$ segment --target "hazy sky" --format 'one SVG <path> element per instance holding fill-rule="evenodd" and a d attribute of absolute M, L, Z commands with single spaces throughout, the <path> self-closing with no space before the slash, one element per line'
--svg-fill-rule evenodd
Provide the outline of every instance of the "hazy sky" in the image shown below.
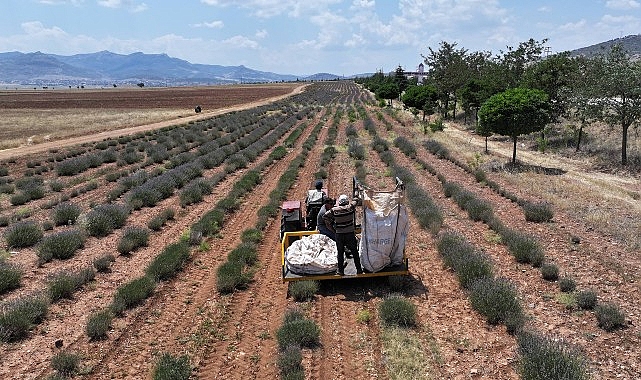
<path fill-rule="evenodd" d="M 244 65 L 253 69 L 284 74 L 304 75 L 323 72 L 345 75 L 382 70 L 393 71 L 399 64 L 408 71 L 414 70 L 431 48 L 437 51 L 441 41 L 446 41 L 471 51 L 490 51 L 495 53 L 533 38 L 540 41 L 546 38 L 552 52 L 571 50 L 628 35 L 641 33 L 641 0 L 343 0 L 26 0 L 0 0 L 0 51 L 40 52 L 68 55 L 106 50 L 122 54 L 137 52 L 162 53 L 194 63 L 229 65 Z"/>

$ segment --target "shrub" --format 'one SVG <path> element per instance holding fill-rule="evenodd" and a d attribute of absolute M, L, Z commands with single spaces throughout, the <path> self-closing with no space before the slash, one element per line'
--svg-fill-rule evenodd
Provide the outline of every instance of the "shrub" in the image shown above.
<path fill-rule="evenodd" d="M 518 350 L 520 358 L 518 369 L 521 379 L 528 380 L 564 379 L 571 380 L 585 380 L 589 379 L 586 361 L 576 350 L 570 348 L 561 341 L 535 335 L 531 333 L 523 333 L 518 336 Z"/>
<path fill-rule="evenodd" d="M 92 314 L 88 317 L 86 328 L 85 330 L 88 337 L 92 340 L 101 340 L 106 338 L 107 334 L 111 327 L 114 316 L 112 312 L 108 308 L 96 312 Z"/>
<path fill-rule="evenodd" d="M 109 271 L 112 264 L 115 260 L 115 256 L 111 254 L 105 254 L 93 260 L 93 265 L 96 270 L 101 273 L 107 272 Z"/>
<path fill-rule="evenodd" d="M 535 203 L 527 202 L 522 206 L 526 220 L 527 221 L 539 223 L 540 222 L 548 222 L 552 220 L 553 216 L 552 206 L 548 202 Z"/>
<path fill-rule="evenodd" d="M 477 198 L 473 198 L 468 201 L 465 205 L 465 209 L 467 212 L 469 217 L 474 221 L 478 221 L 489 222 L 493 217 L 493 210 L 491 204 L 488 202 Z"/>
<path fill-rule="evenodd" d="M 187 243 L 183 242 L 167 245 L 160 254 L 156 256 L 146 269 L 145 274 L 157 281 L 163 281 L 173 278 L 182 268 L 184 264 L 189 258 L 189 247 Z"/>
<path fill-rule="evenodd" d="M 461 235 L 453 233 L 445 233 L 439 240 L 437 244 L 437 249 L 443 257 L 445 263 L 455 271 L 462 287 L 467 288 L 477 279 L 491 277 L 492 275 L 492 266 L 491 261 L 485 254 L 475 251 L 473 246 Z"/>
<path fill-rule="evenodd" d="M 277 363 L 281 375 L 281 379 L 297 379 L 304 380 L 304 369 L 302 365 L 302 353 L 300 347 L 293 345 L 285 348 L 279 355 Z"/>
<path fill-rule="evenodd" d="M 379 306 L 379 315 L 382 323 L 387 326 L 391 326 L 408 327 L 416 325 L 417 308 L 410 300 L 398 295 L 392 295 L 384 299 Z"/>
<path fill-rule="evenodd" d="M 230 293 L 237 289 L 245 288 L 251 280 L 251 276 L 244 272 L 244 267 L 243 263 L 236 261 L 227 261 L 218 267 L 217 274 L 217 288 L 220 293 Z"/>
<path fill-rule="evenodd" d="M 258 244 L 262 241 L 263 235 L 262 231 L 258 229 L 254 228 L 250 228 L 252 229 L 248 229 L 244 230 L 241 236 L 241 240 L 243 243 L 247 243 Z"/>
<path fill-rule="evenodd" d="M 10 201 L 11 205 L 16 206 L 24 205 L 25 204 L 31 200 L 28 195 L 23 192 L 19 192 L 19 193 L 14 194 L 10 197 Z"/>
<path fill-rule="evenodd" d="M 49 296 L 51 302 L 55 302 L 63 298 L 70 299 L 72 298 L 73 294 L 79 286 L 79 279 L 71 273 L 62 272 L 58 274 L 51 277 L 48 282 L 47 287 L 48 292 Z"/>
<path fill-rule="evenodd" d="M 13 264 L 7 263 L 3 260 L 0 260 L 0 295 L 19 287 L 21 282 L 23 272 L 19 267 Z"/>
<path fill-rule="evenodd" d="M 594 311 L 597 319 L 598 327 L 608 332 L 611 332 L 617 329 L 625 327 L 625 317 L 622 311 L 615 304 L 609 303 L 605 304 L 600 304 L 595 307 Z"/>
<path fill-rule="evenodd" d="M 7 243 L 10 248 L 23 248 L 32 246 L 38 243 L 43 238 L 43 231 L 34 221 L 22 221 L 9 226 L 5 231 L 5 238 Z"/>
<path fill-rule="evenodd" d="M 244 265 L 252 266 L 258 259 L 258 255 L 256 249 L 256 245 L 252 243 L 241 243 L 233 250 L 228 254 L 228 260 L 238 262 Z"/>
<path fill-rule="evenodd" d="M 559 276 L 559 269 L 556 264 L 549 263 L 545 263 L 547 264 L 543 264 L 540 270 L 542 275 L 543 276 L 541 277 L 547 281 L 554 281 L 558 280 Z"/>
<path fill-rule="evenodd" d="M 78 372 L 79 365 L 80 361 L 80 356 L 77 354 L 62 351 L 58 353 L 52 357 L 51 363 L 53 368 L 61 375 L 67 377 L 71 377 Z"/>
<path fill-rule="evenodd" d="M 167 208 L 157 215 L 150 220 L 147 225 L 151 230 L 157 231 L 161 230 L 168 220 L 173 220 L 175 215 L 175 210 L 171 209 L 172 208 Z"/>
<path fill-rule="evenodd" d="M 25 338 L 33 325 L 41 322 L 44 318 L 48 310 L 49 305 L 45 297 L 39 296 L 28 296 L 10 302 L 2 306 L 0 313 L 0 341 L 7 342 L 14 342 Z"/>
<path fill-rule="evenodd" d="M 299 281 L 291 282 L 289 286 L 289 293 L 294 299 L 294 300 L 299 302 L 311 300 L 318 291 L 319 289 L 319 285 L 318 281 L 307 280 L 305 281 Z"/>
<path fill-rule="evenodd" d="M 128 215 L 128 210 L 122 206 L 114 204 L 104 204 L 97 206 L 87 214 L 86 223 L 86 227 L 89 234 L 96 237 L 103 237 L 108 235 L 115 229 L 121 228 L 126 222 Z"/>
<path fill-rule="evenodd" d="M 562 292 L 567 293 L 572 292 L 574 291 L 576 287 L 576 283 L 574 279 L 568 277 L 564 277 L 559 280 L 559 288 Z"/>
<path fill-rule="evenodd" d="M 163 353 L 153 369 L 153 380 L 189 380 L 192 371 L 188 356 L 184 355 L 179 357 L 176 357 L 168 353 Z"/>
<path fill-rule="evenodd" d="M 155 283 L 153 279 L 148 276 L 144 276 L 133 280 L 119 287 L 117 290 L 111 305 L 111 310 L 117 315 L 121 315 L 125 310 L 130 309 L 143 303 L 146 299 L 152 295 L 155 287 Z"/>
<path fill-rule="evenodd" d="M 517 298 L 517 294 L 513 285 L 505 279 L 483 278 L 474 282 L 470 288 L 470 301 L 473 308 L 486 317 L 488 323 L 494 325 L 508 321 L 515 321 L 522 320 L 519 316 L 523 314 L 522 308 Z"/>
<path fill-rule="evenodd" d="M 58 180 L 54 180 L 56 179 L 49 181 L 49 186 L 51 190 L 55 192 L 59 192 L 63 190 L 65 186 L 63 182 Z"/>
<path fill-rule="evenodd" d="M 86 239 L 84 232 L 78 229 L 72 229 L 54 233 L 45 237 L 38 247 L 37 252 L 40 264 L 48 262 L 54 259 L 65 260 L 71 258 L 77 250 L 83 247 Z"/>
<path fill-rule="evenodd" d="M 587 310 L 592 310 L 597 304 L 597 295 L 595 291 L 589 290 L 585 290 L 577 293 L 576 296 L 577 305 L 582 309 Z"/>
<path fill-rule="evenodd" d="M 284 322 L 282 326 L 278 329 L 276 334 L 279 347 L 281 351 L 285 350 L 288 346 L 294 346 L 311 348 L 319 344 L 320 340 L 320 329 L 316 323 L 312 320 L 303 317 L 294 319 Z"/>
<path fill-rule="evenodd" d="M 117 248 L 118 252 L 122 254 L 128 254 L 136 250 L 141 247 L 146 247 L 148 244 L 149 234 L 149 230 L 145 228 L 139 227 L 127 227 L 124 231 L 121 238 L 118 243 Z"/>
<path fill-rule="evenodd" d="M 530 236 L 520 233 L 522 232 L 506 229 L 501 232 L 501 237 L 503 241 L 507 246 L 510 252 L 519 263 L 529 263 L 535 267 L 540 267 L 543 263 L 545 256 L 542 248 L 535 237 Z"/>

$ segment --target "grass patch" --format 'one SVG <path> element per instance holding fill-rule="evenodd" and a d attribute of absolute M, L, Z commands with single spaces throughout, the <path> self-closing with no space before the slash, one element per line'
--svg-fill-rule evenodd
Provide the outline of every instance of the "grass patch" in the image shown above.
<path fill-rule="evenodd" d="M 155 365 L 153 372 L 153 380 L 186 380 L 190 378 L 192 370 L 189 359 L 186 355 L 180 356 L 175 356 L 169 353 L 163 353 Z"/>
<path fill-rule="evenodd" d="M 432 378 L 429 369 L 429 365 L 423 349 L 421 339 L 413 333 L 404 328 L 396 327 L 387 327 L 381 330 L 382 351 L 386 360 L 384 361 L 388 376 L 392 380 L 421 379 Z"/>

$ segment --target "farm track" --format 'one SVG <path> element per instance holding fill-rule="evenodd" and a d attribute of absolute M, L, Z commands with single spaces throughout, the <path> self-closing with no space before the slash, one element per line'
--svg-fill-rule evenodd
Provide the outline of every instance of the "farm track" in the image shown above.
<path fill-rule="evenodd" d="M 536 223 L 526 222 L 520 206 L 498 195 L 488 188 L 477 183 L 473 176 L 451 162 L 434 156 L 421 147 L 420 140 L 406 128 L 395 128 L 395 132 L 415 141 L 417 148 L 417 157 L 445 175 L 447 180 L 457 182 L 481 198 L 491 203 L 495 214 L 507 226 L 534 235 L 544 248 L 547 260 L 556 263 L 560 268 L 562 275 L 568 275 L 576 280 L 578 289 L 594 289 L 603 302 L 616 302 L 633 321 L 632 325 L 637 327 L 641 311 L 641 304 L 639 276 L 641 269 L 638 253 L 627 251 L 609 239 L 594 232 L 582 222 L 571 219 L 557 210 L 552 223 Z M 571 311 L 559 300 L 560 292 L 556 283 L 542 280 L 539 269 L 526 264 L 518 264 L 504 246 L 495 242 L 494 234 L 483 222 L 472 222 L 462 210 L 451 200 L 445 199 L 440 182 L 424 170 L 417 175 L 425 179 L 439 203 L 446 210 L 445 226 L 463 234 L 473 245 L 490 255 L 494 262 L 494 270 L 497 276 L 507 278 L 517 285 L 524 311 L 532 317 L 528 324 L 541 333 L 549 333 L 581 348 L 593 364 L 595 375 L 601 378 L 610 378 L 609 373 L 619 373 L 620 377 L 632 379 L 639 374 L 641 359 L 638 353 L 641 342 L 639 331 L 609 333 L 598 328 L 594 317 L 591 313 Z M 399 151 L 395 149 L 395 157 L 406 165 L 414 164 Z M 580 246 L 576 247 L 571 242 L 571 236 L 581 236 Z M 528 194 L 527 198 L 536 199 L 536 194 Z M 623 268 L 620 262 L 621 258 L 626 264 Z M 617 361 L 609 359 L 617 356 Z M 515 192 L 519 189 L 508 189 Z"/>

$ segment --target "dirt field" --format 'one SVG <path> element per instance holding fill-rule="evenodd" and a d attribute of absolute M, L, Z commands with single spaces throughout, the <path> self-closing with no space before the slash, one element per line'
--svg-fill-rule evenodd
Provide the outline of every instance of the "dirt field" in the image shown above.
<path fill-rule="evenodd" d="M 218 114 L 261 104 L 266 101 L 274 101 L 293 92 L 299 92 L 305 87 L 300 84 L 279 83 L 275 84 L 201 87 L 141 88 L 72 89 L 42 90 L 0 90 L 0 149 L 20 148 L 4 155 L 29 153 L 39 149 L 31 146 L 58 140 L 65 139 L 65 144 L 75 144 L 111 137 L 110 132 L 116 130 L 120 133 L 134 133 L 148 129 L 160 128 L 170 120 L 174 123 L 182 123 L 209 118 Z M 195 106 L 201 106 L 202 113 L 195 113 Z M 79 139 L 69 141 L 72 136 Z"/>
<path fill-rule="evenodd" d="M 229 194 L 241 177 L 267 157 L 272 149 L 261 152 L 246 168 L 229 172 L 201 202 L 181 207 L 178 191 L 153 207 L 134 210 L 127 218 L 127 226 L 144 226 L 164 208 L 176 209 L 176 218 L 150 237 L 149 245 L 125 256 L 116 252 L 121 230 L 102 238 L 90 237 L 73 258 L 39 264 L 35 248 L 12 249 L 5 260 L 24 269 L 21 287 L 1 295 L 2 304 L 41 291 L 52 274 L 89 267 L 96 258 L 109 252 L 116 257 L 112 267 L 69 298 L 52 304 L 44 320 L 33 328 L 25 339 L 0 345 L 0 379 L 42 379 L 53 373 L 51 358 L 63 350 L 81 355 L 80 370 L 75 379 L 148 379 L 161 352 L 189 356 L 195 379 L 278 379 L 276 332 L 286 309 L 297 306 L 321 327 L 320 347 L 302 350 L 305 379 L 518 379 L 517 340 L 500 325 L 490 325 L 474 310 L 451 269 L 446 268 L 436 249 L 436 236 L 421 228 L 414 215 L 410 215 L 410 232 L 406 248 L 411 275 L 403 281 L 402 294 L 418 307 L 418 325 L 410 330 L 391 331 L 381 326 L 377 309 L 384 297 L 397 290 L 384 278 L 349 279 L 323 282 L 313 302 L 297 303 L 287 295 L 287 285 L 281 281 L 280 220 L 273 217 L 264 230 L 255 274 L 247 289 L 223 295 L 216 290 L 216 271 L 241 240 L 240 232 L 252 226 L 293 158 L 304 151 L 302 144 L 319 122 L 325 123 L 313 147 L 309 152 L 286 199 L 302 200 L 316 176 L 330 126 L 338 110 L 344 110 L 337 123 L 336 156 L 328 167 L 326 185 L 331 196 L 350 193 L 356 164 L 348 154 L 346 130 L 350 125 L 358 130 L 359 143 L 368 148 L 364 165 L 367 185 L 386 188 L 394 185 L 393 175 L 371 147 L 372 138 L 359 116 L 350 120 L 349 111 L 364 106 L 380 137 L 387 140 L 397 164 L 411 171 L 417 184 L 433 198 L 444 214 L 442 231 L 457 231 L 492 259 L 494 273 L 515 283 L 530 328 L 573 345 L 584 354 L 594 379 L 638 379 L 641 375 L 641 257 L 606 227 L 573 215 L 561 201 L 570 202 L 560 182 L 554 190 L 543 186 L 557 180 L 546 174 L 489 172 L 488 177 L 525 199 L 554 201 L 554 219 L 548 223 L 526 222 L 521 207 L 476 182 L 474 176 L 422 148 L 422 143 L 430 137 L 449 141 L 456 156 L 465 163 L 475 156 L 484 141 L 451 124 L 441 136 L 424 136 L 410 115 L 385 113 L 370 105 L 370 95 L 349 81 L 279 89 L 269 97 L 295 92 L 251 124 L 258 126 L 290 111 L 292 128 L 303 127 L 302 135 L 288 148 L 287 156 L 262 169 L 260 182 L 228 216 L 217 236 L 205 238 L 206 245 L 192 247 L 190 261 L 176 279 L 158 284 L 153 295 L 115 320 L 106 340 L 90 341 L 84 331 L 88 316 L 108 305 L 120 285 L 141 276 L 154 257 Z M 94 181 L 99 186 L 70 198 L 86 212 L 94 205 L 103 203 L 119 183 L 106 180 L 109 174 L 124 170 L 167 171 L 174 155 L 159 163 L 107 163 L 70 177 L 57 177 L 55 154 L 112 137 L 127 136 L 179 124 L 186 128 L 202 123 L 224 124 L 227 116 L 222 113 L 269 103 L 265 94 L 210 111 L 206 102 L 203 114 L 121 130 L 2 151 L 0 157 L 14 182 L 43 165 L 53 167 L 40 174 L 47 183 L 57 178 L 66 184 L 61 193 L 47 190 L 44 198 L 13 206 L 5 193 L 0 198 L 1 215 L 10 218 L 18 214 L 42 224 L 51 218 L 45 205 Z M 392 145 L 397 136 L 404 136 L 417 146 L 417 158 L 432 165 L 439 173 L 488 201 L 503 224 L 531 234 L 543 245 L 547 259 L 576 281 L 578 289 L 595 289 L 601 302 L 615 302 L 625 313 L 626 328 L 609 333 L 597 327 L 594 313 L 574 308 L 555 283 L 542 280 L 539 268 L 517 263 L 484 222 L 474 222 L 449 198 L 445 197 L 439 180 Z M 631 220 L 641 220 L 641 210 L 632 195 L 640 189 L 638 180 L 587 172 L 580 162 L 531 152 L 518 152 L 523 162 L 564 170 L 563 179 L 576 188 L 580 198 L 593 191 L 590 199 L 605 202 L 604 192 L 629 195 L 606 198 Z M 393 367 L 391 341 L 397 343 L 401 334 L 417 349 L 413 359 L 421 370 L 406 376 Z M 153 141 L 180 140 L 195 158 L 201 143 L 198 137 L 142 134 L 141 139 L 117 143 L 123 153 Z M 511 153 L 509 142 L 494 141 L 486 161 L 505 162 Z M 202 178 L 212 178 L 226 171 L 223 163 L 202 171 Z M 195 104 L 177 95 L 176 101 L 158 99 L 169 107 Z M 146 108 L 157 100 L 136 98 L 136 107 Z M 364 310 L 372 313 L 371 321 L 359 322 L 357 316 Z M 111 101 L 96 95 L 91 108 Z M 305 108 L 303 101 L 313 104 L 305 115 L 294 113 Z M 54 226 L 53 233 L 68 228 Z M 286 134 L 274 145 L 284 144 Z"/>

